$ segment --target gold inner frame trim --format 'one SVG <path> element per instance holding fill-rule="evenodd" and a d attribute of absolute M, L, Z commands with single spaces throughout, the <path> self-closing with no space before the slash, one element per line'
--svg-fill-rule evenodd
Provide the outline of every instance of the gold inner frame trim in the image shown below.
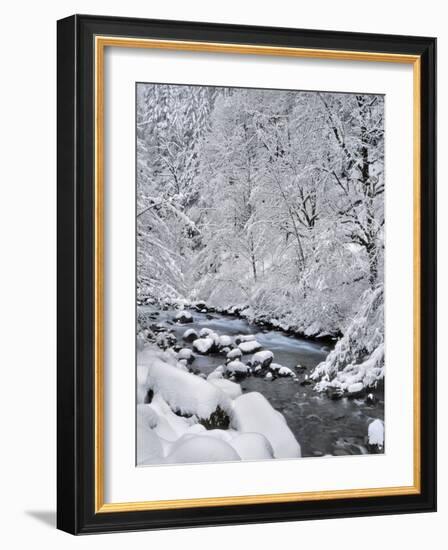
<path fill-rule="evenodd" d="M 421 302 L 420 289 L 421 254 L 420 237 L 421 218 L 420 214 L 421 202 L 421 99 L 420 95 L 421 79 L 421 56 L 384 53 L 300 48 L 205 42 L 130 38 L 107 36 L 96 36 L 94 44 L 95 66 L 95 269 L 95 322 L 94 368 L 95 398 L 94 444 L 95 452 L 95 490 L 94 503 L 95 513 L 102 513 L 253 504 L 308 501 L 419 494 L 421 490 L 421 445 L 420 402 L 421 394 L 420 379 L 421 375 L 420 330 Z M 104 53 L 106 47 L 136 48 L 277 56 L 322 59 L 398 63 L 404 63 L 413 65 L 413 240 L 414 261 L 413 270 L 413 331 L 414 339 L 413 362 L 413 429 L 414 449 L 413 485 L 406 486 L 269 494 L 135 502 L 105 503 L 104 498 Z"/>

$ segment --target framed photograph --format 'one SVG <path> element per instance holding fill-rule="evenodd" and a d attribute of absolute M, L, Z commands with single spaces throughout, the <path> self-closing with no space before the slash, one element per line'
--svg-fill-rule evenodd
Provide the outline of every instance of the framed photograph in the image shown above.
<path fill-rule="evenodd" d="M 72 534 L 434 511 L 436 506 L 436 375 L 435 92 L 436 40 L 431 38 L 74 15 L 58 23 L 58 527 Z"/>

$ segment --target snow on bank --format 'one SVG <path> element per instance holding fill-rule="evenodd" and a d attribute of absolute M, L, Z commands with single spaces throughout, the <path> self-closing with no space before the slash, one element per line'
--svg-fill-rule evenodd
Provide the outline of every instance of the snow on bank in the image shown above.
<path fill-rule="evenodd" d="M 296 458 L 301 456 L 301 448 L 287 424 L 282 414 L 275 410 L 266 399 L 263 395 L 257 392 L 252 392 L 238 397 L 233 403 L 232 426 L 240 432 L 258 433 L 266 437 L 273 449 L 275 458 Z"/>
<path fill-rule="evenodd" d="M 300 447 L 287 425 L 283 415 L 276 411 L 261 394 L 254 392 L 243 395 L 240 385 L 222 377 L 230 365 L 217 367 L 206 379 L 179 368 L 177 354 L 171 350 L 162 351 L 150 345 L 138 352 L 137 383 L 137 463 L 141 465 L 214 462 L 300 457 Z M 238 361 L 234 367 L 250 370 L 248 366 Z M 223 416 L 227 415 L 227 421 L 221 424 Z M 218 420 L 213 424 L 213 417 Z"/>
<path fill-rule="evenodd" d="M 338 390 L 342 394 L 356 388 L 356 392 L 352 391 L 351 393 L 357 393 L 375 385 L 384 378 L 384 308 L 383 287 L 381 286 L 373 290 L 366 291 L 362 300 L 362 306 L 343 336 L 337 343 L 334 349 L 325 360 L 316 367 L 311 375 L 311 379 L 317 382 L 315 389 L 321 391 L 333 389 Z"/>

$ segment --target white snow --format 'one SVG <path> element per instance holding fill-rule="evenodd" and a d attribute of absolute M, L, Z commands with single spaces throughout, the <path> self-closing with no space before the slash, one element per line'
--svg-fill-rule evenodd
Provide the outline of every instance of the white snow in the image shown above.
<path fill-rule="evenodd" d="M 199 336 L 202 338 L 204 338 L 211 335 L 214 335 L 215 333 L 212 329 L 206 328 L 202 328 L 199 333 Z"/>
<path fill-rule="evenodd" d="M 143 464 L 149 462 L 156 462 L 158 463 L 163 462 L 164 452 L 162 442 L 155 432 L 144 424 L 138 423 L 137 426 L 137 464 Z"/>
<path fill-rule="evenodd" d="M 219 379 L 223 378 L 223 374 L 225 369 L 224 366 L 221 365 L 219 366 L 207 376 L 207 380 Z"/>
<path fill-rule="evenodd" d="M 200 377 L 183 371 L 169 365 L 156 358 L 155 357 L 148 369 L 148 384 L 155 394 L 159 394 L 174 411 L 178 411 L 183 414 L 192 415 L 205 419 L 209 417 L 219 406 L 224 410 L 229 409 L 229 401 L 225 393 Z"/>
<path fill-rule="evenodd" d="M 254 340 L 249 340 L 251 341 L 245 341 L 241 342 L 238 346 L 238 347 L 244 355 L 245 354 L 253 353 L 259 350 L 262 346 L 258 342 Z"/>
<path fill-rule="evenodd" d="M 350 394 L 355 394 L 360 392 L 363 390 L 364 386 L 362 382 L 359 382 L 351 384 L 347 387 L 347 392 Z"/>
<path fill-rule="evenodd" d="M 178 352 L 177 356 L 178 360 L 184 360 L 191 361 L 194 357 L 192 350 L 188 348 L 183 348 Z"/>
<path fill-rule="evenodd" d="M 273 374 L 270 372 L 269 372 L 265 375 L 265 379 L 268 379 L 269 380 L 273 378 Z M 260 367 L 256 367 L 260 369 L 262 368 Z"/>
<path fill-rule="evenodd" d="M 202 435 L 191 435 L 187 434 L 175 443 L 170 453 L 165 460 L 166 463 L 198 463 L 209 462 L 238 461 L 242 459 L 234 448 L 228 443 L 219 438 L 209 437 Z"/>
<path fill-rule="evenodd" d="M 220 336 L 219 337 L 219 343 L 221 347 L 227 347 L 232 345 L 232 339 L 230 336 L 226 335 L 222 335 Z"/>
<path fill-rule="evenodd" d="M 261 434 L 265 436 L 272 446 L 275 458 L 294 458 L 301 457 L 301 451 L 300 446 L 284 419 L 283 415 L 274 409 L 262 394 L 255 392 L 244 394 L 233 401 L 232 426 L 239 431 L 244 432 L 253 432 Z"/>
<path fill-rule="evenodd" d="M 145 365 L 138 364 L 136 369 L 137 387 L 137 404 L 144 403 L 145 398 L 148 392 L 149 386 L 147 382 L 148 372 L 148 367 Z"/>
<path fill-rule="evenodd" d="M 231 360 L 236 359 L 242 356 L 242 352 L 239 348 L 235 348 L 227 353 L 227 359 Z"/>
<path fill-rule="evenodd" d="M 192 328 L 190 328 L 185 331 L 183 335 L 183 339 L 189 341 L 194 340 L 198 338 L 198 334 L 196 330 Z"/>
<path fill-rule="evenodd" d="M 242 394 L 241 386 L 238 384 L 229 380 L 222 378 L 210 378 L 210 376 L 206 379 L 216 387 L 223 391 L 231 400 L 235 399 Z"/>
<path fill-rule="evenodd" d="M 285 376 L 294 377 L 296 376 L 294 372 L 288 367 L 275 363 L 271 363 L 269 367 L 273 372 L 279 376 Z"/>
<path fill-rule="evenodd" d="M 183 310 L 182 310 L 178 312 L 175 317 L 176 321 L 184 323 L 188 322 L 192 322 L 193 318 L 192 314 L 190 312 Z"/>
<path fill-rule="evenodd" d="M 214 341 L 211 337 L 207 336 L 208 337 L 202 337 L 198 339 L 193 341 L 193 346 L 199 353 L 204 354 L 208 353 L 214 345 Z"/>
<path fill-rule="evenodd" d="M 149 406 L 156 413 L 158 418 L 157 423 L 153 430 L 163 441 L 174 442 L 186 432 L 190 427 L 193 421 L 179 416 L 174 413 L 166 401 L 162 398 L 160 394 L 156 394 Z"/>
<path fill-rule="evenodd" d="M 274 452 L 272 446 L 265 436 L 259 433 L 241 433 L 235 437 L 230 441 L 230 445 L 234 448 L 241 458 L 243 460 L 253 460 L 272 459 L 274 456 Z"/>
<path fill-rule="evenodd" d="M 158 421 L 158 415 L 152 406 L 148 404 L 137 404 L 137 423 L 145 426 L 149 428 L 153 428 L 157 425 Z"/>
<path fill-rule="evenodd" d="M 267 367 L 272 362 L 274 355 L 271 351 L 267 350 L 262 350 L 264 351 L 259 351 L 254 354 L 250 362 L 252 366 L 256 366 L 260 365 L 262 367 Z"/>
<path fill-rule="evenodd" d="M 250 372 L 251 368 L 247 365 L 238 360 L 236 360 L 229 362 L 225 367 L 225 372 L 231 374 L 236 374 L 234 373 L 242 374 L 246 374 Z"/>
<path fill-rule="evenodd" d="M 376 445 L 381 448 L 384 446 L 384 423 L 381 419 L 377 419 L 368 425 L 368 443 L 371 445 Z"/>

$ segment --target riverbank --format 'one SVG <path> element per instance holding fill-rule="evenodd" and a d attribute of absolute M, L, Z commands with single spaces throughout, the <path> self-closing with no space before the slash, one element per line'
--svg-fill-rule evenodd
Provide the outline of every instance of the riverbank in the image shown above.
<path fill-rule="evenodd" d="M 331 343 L 298 337 L 280 329 L 275 329 L 250 322 L 241 315 L 212 311 L 201 304 L 188 308 L 181 309 L 166 305 L 162 310 L 153 305 L 140 305 L 138 312 L 141 331 L 152 331 L 140 335 L 139 345 L 141 350 L 146 346 L 155 344 L 162 350 L 178 354 L 184 349 L 190 350 L 195 359 L 190 362 L 181 361 L 190 373 L 205 380 L 220 367 L 225 368 L 229 351 L 237 348 L 236 339 L 238 335 L 251 336 L 260 344 L 262 351 L 270 351 L 273 356 L 270 364 L 287 367 L 295 376 L 278 376 L 274 370 L 265 367 L 258 376 L 251 370 L 249 376 L 240 377 L 223 375 L 224 380 L 240 385 L 242 395 L 256 392 L 264 396 L 273 409 L 283 416 L 289 428 L 301 447 L 302 456 L 313 456 L 355 454 L 365 454 L 377 450 L 368 447 L 368 426 L 375 420 L 383 421 L 384 405 L 382 389 L 374 392 L 369 400 L 344 398 L 333 400 L 325 394 L 315 392 L 309 376 L 316 366 L 324 360 L 332 350 Z M 194 331 L 200 340 L 200 333 L 205 330 L 211 331 L 220 337 L 230 338 L 231 349 L 224 354 L 219 348 L 211 348 L 210 353 L 201 353 L 194 347 L 194 340 L 189 342 L 182 338 L 187 331 Z M 251 362 L 254 354 L 244 354 L 240 359 L 244 366 Z M 187 316 L 181 320 L 175 320 L 180 311 L 187 312 Z"/>

